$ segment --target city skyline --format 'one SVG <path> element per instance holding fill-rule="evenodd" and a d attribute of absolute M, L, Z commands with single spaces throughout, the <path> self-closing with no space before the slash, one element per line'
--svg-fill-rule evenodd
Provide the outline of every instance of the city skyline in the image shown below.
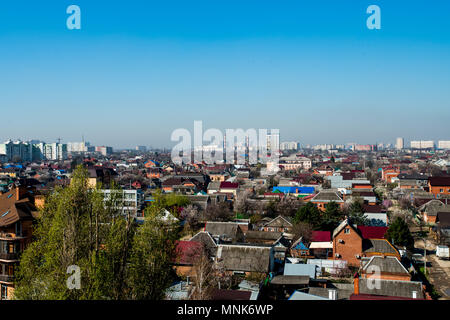
<path fill-rule="evenodd" d="M 287 0 L 282 6 L 271 1 L 259 1 L 257 6 L 251 2 L 229 1 L 225 5 L 209 1 L 163 3 L 132 1 L 126 6 L 106 1 L 75 1 L 81 9 L 82 30 L 67 30 L 66 25 L 68 2 L 31 3 L 26 6 L 9 2 L 0 4 L 0 40 L 6 49 L 0 52 L 0 63 L 2 67 L 0 105 L 4 113 L 20 110 L 21 117 L 11 117 L 2 124 L 1 138 L 34 138 L 51 142 L 62 136 L 65 142 L 80 141 L 82 132 L 91 143 L 123 148 L 137 145 L 171 147 L 170 135 L 177 127 L 192 130 L 193 122 L 201 116 L 207 128 L 279 128 L 284 141 L 296 140 L 300 135 L 302 143 L 309 144 L 356 142 L 360 143 L 395 142 L 396 138 L 433 140 L 448 139 L 448 122 L 450 118 L 450 33 L 450 22 L 446 17 L 450 4 L 442 2 L 431 7 L 424 1 L 408 1 L 407 5 L 396 1 L 376 1 L 381 9 L 381 30 L 369 30 L 366 25 L 368 1 L 343 2 L 327 1 L 305 4 Z"/>

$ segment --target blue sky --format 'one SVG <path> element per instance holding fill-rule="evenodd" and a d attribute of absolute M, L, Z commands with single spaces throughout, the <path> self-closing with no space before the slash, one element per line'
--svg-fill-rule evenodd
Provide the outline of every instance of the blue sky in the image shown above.
<path fill-rule="evenodd" d="M 0 139 L 41 139 L 52 142 L 60 136 L 64 142 L 80 141 L 82 135 L 94 145 L 110 145 L 117 148 L 145 145 L 154 147 L 171 146 L 170 135 L 175 128 L 193 129 L 193 120 L 203 120 L 203 128 L 279 128 L 282 141 L 297 140 L 303 143 L 360 143 L 393 142 L 397 136 L 413 139 L 450 140 L 450 1 L 444 1 L 378 1 L 337 0 L 330 1 L 272 0 L 136 1 L 59 0 L 43 1 L 0 2 Z M 381 7 L 381 30 L 368 30 L 366 9 L 371 3 Z M 76 3 L 81 9 L 81 30 L 68 30 L 66 7 Z"/>

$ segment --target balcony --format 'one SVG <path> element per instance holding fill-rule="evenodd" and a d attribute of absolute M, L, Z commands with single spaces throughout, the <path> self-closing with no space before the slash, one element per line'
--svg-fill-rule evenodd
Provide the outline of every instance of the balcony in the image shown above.
<path fill-rule="evenodd" d="M 0 240 L 19 240 L 24 239 L 28 236 L 27 235 L 24 231 L 21 236 L 19 236 L 13 233 L 0 232 Z"/>
<path fill-rule="evenodd" d="M 10 283 L 14 282 L 14 276 L 8 275 L 6 275 L 0 274 L 0 282 L 6 282 Z"/>
<path fill-rule="evenodd" d="M 12 261 L 20 259 L 19 258 L 17 253 L 0 253 L 0 260 L 8 260 Z"/>

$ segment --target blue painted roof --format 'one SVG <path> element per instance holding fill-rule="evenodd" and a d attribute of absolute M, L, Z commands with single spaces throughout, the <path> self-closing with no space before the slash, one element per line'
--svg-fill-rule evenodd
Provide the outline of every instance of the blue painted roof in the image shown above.
<path fill-rule="evenodd" d="M 297 243 L 294 247 L 294 249 L 299 250 L 308 250 L 308 248 L 301 242 Z"/>
<path fill-rule="evenodd" d="M 287 186 L 275 186 L 277 187 L 273 187 L 273 191 L 272 192 L 278 191 L 284 193 L 292 193 L 309 194 L 313 194 L 315 191 L 314 187 L 307 187 Z"/>

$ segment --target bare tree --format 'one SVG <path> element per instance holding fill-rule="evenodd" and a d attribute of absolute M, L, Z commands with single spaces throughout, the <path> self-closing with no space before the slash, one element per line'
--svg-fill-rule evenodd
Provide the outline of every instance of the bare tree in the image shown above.
<path fill-rule="evenodd" d="M 307 242 L 311 241 L 312 235 L 312 228 L 310 224 L 304 222 L 300 222 L 298 223 L 293 225 L 292 232 L 293 235 L 294 233 L 293 242 L 294 242 L 301 238 L 306 242 Z"/>
<path fill-rule="evenodd" d="M 214 268 L 213 263 L 206 251 L 202 248 L 201 250 L 196 252 L 196 255 L 194 260 L 193 271 L 194 276 L 193 283 L 193 287 L 189 295 L 191 300 L 208 300 L 211 296 L 212 286 L 214 278 Z"/>
<path fill-rule="evenodd" d="M 204 220 L 213 221 L 228 221 L 232 219 L 233 215 L 230 204 L 227 202 L 221 202 L 221 203 L 208 206 L 203 215 Z"/>
<path fill-rule="evenodd" d="M 195 228 L 198 224 L 199 212 L 196 206 L 190 204 L 186 207 L 183 210 L 180 215 L 181 219 L 185 220 L 185 221 L 187 228 L 191 230 Z"/>

